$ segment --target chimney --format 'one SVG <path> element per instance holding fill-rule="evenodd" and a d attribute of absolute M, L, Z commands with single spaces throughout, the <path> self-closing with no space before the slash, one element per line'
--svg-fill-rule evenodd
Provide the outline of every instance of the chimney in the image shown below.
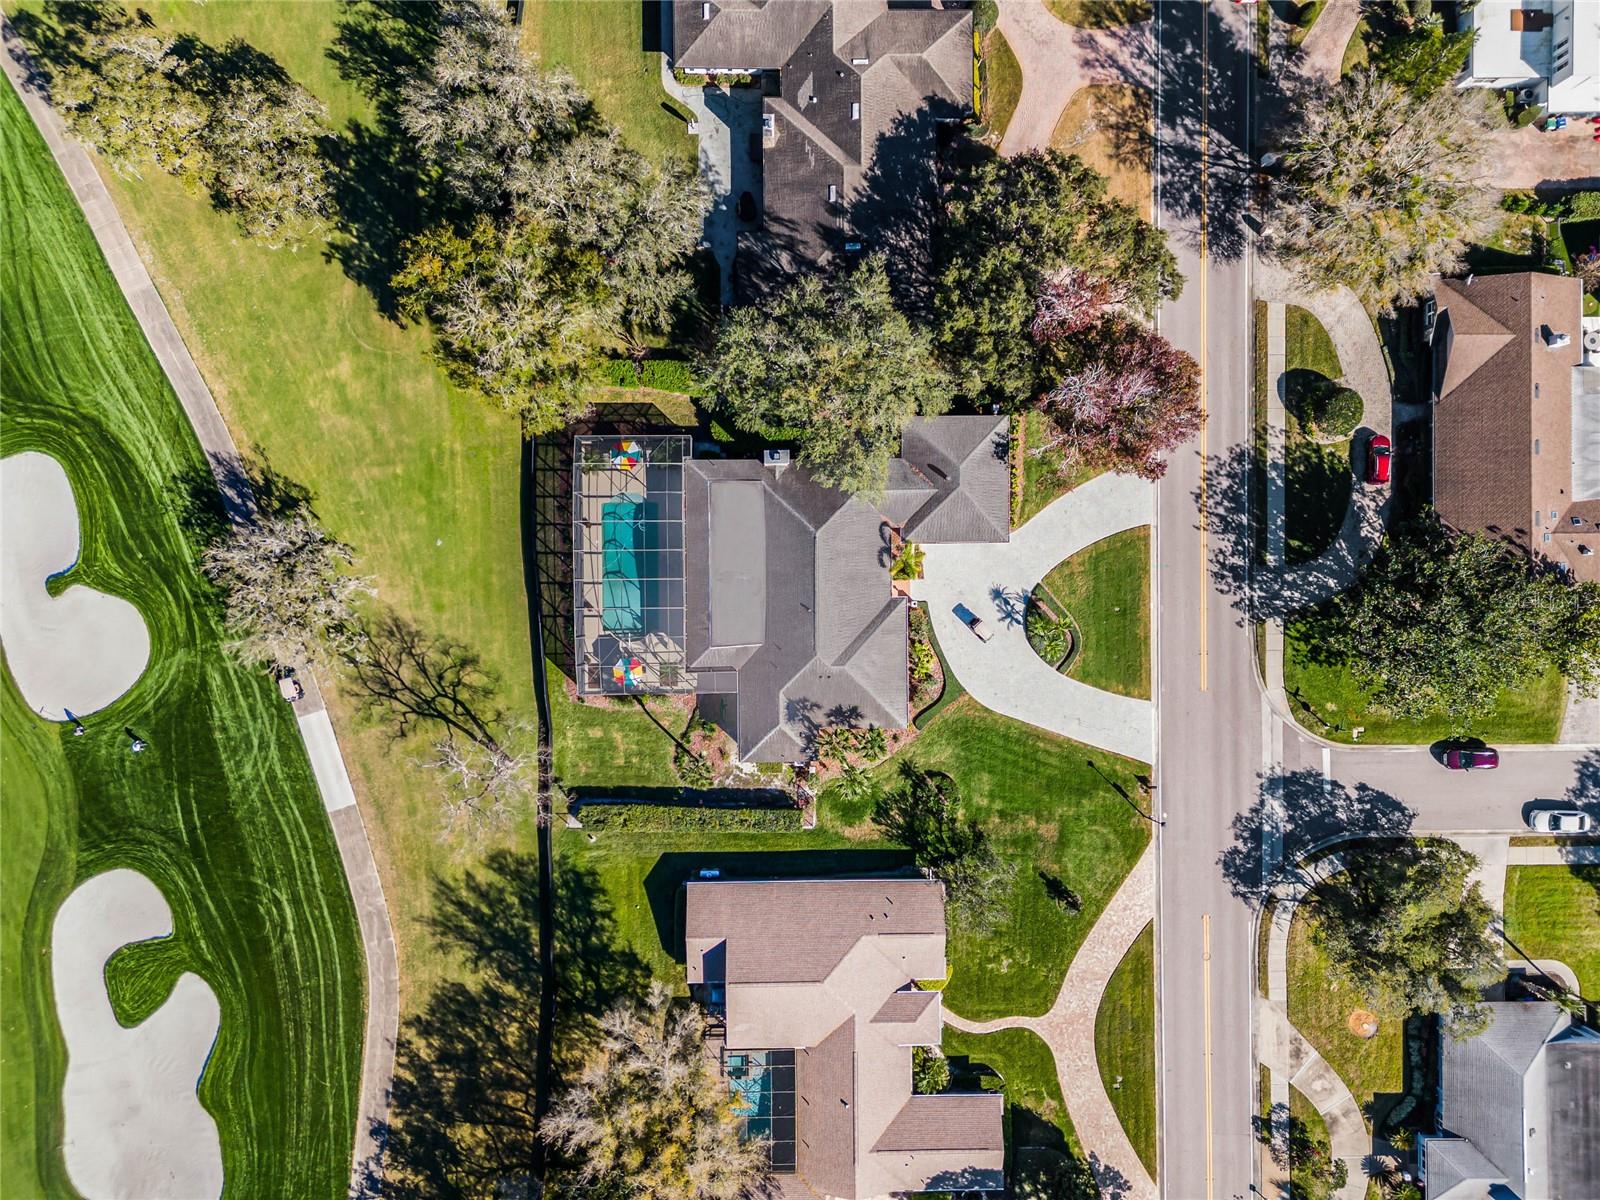
<path fill-rule="evenodd" d="M 790 452 L 786 449 L 776 449 L 770 448 L 763 451 L 762 461 L 764 467 L 773 471 L 775 475 L 780 475 L 790 466 Z"/>
<path fill-rule="evenodd" d="M 1571 339 L 1569 333 L 1553 331 L 1549 325 L 1541 325 L 1541 336 L 1548 350 L 1564 347 L 1570 344 Z"/>

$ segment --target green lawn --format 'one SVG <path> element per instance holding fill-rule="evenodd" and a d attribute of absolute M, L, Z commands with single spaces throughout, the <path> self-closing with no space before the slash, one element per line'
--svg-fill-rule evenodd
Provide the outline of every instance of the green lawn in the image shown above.
<path fill-rule="evenodd" d="M 1069 672 L 1082 683 L 1123 695 L 1149 699 L 1151 692 L 1150 643 L 1150 528 L 1146 526 L 1121 531 L 1086 548 L 1055 567 L 1042 583 L 1059 616 L 1071 614 L 1083 636 L 1081 648 Z"/>
<path fill-rule="evenodd" d="M 692 162 L 697 152 L 696 140 L 687 133 L 689 114 L 668 97 L 661 85 L 661 54 L 644 46 L 660 47 L 660 30 L 644 28 L 647 18 L 654 25 L 660 5 L 637 0 L 533 0 L 524 6 L 522 44 L 547 64 L 567 67 L 594 101 L 602 116 L 617 126 L 631 146 L 660 161 L 673 156 Z"/>
<path fill-rule="evenodd" d="M 1322 1055 L 1349 1087 L 1357 1104 L 1367 1113 L 1375 1093 L 1401 1093 L 1403 1086 L 1403 1028 L 1401 1022 L 1383 1020 L 1375 1037 L 1362 1039 L 1348 1029 L 1347 1019 L 1355 1008 L 1370 1010 L 1371 1004 L 1332 977 L 1329 961 L 1312 939 L 1309 918 L 1298 910 L 1291 925 L 1288 953 L 1288 1015 L 1291 1022 Z"/>
<path fill-rule="evenodd" d="M 1036 453 L 1036 448 L 1043 445 L 1047 429 L 1046 418 L 1035 409 L 1025 413 L 1024 433 L 1026 450 L 1023 461 L 1023 479 L 1021 505 L 1014 527 L 1020 527 L 1059 496 L 1102 473 L 1100 469 L 1084 466 L 1070 472 L 1066 469 L 1059 451 L 1052 448 Z"/>
<path fill-rule="evenodd" d="M 1290 1086 L 1290 1120 L 1300 1124 L 1310 1141 L 1314 1143 L 1326 1154 L 1331 1152 L 1331 1141 L 1324 1118 L 1317 1110 L 1312 1100 L 1298 1089 Z M 1290 1168 L 1292 1173 L 1298 1168 L 1303 1168 L 1304 1164 L 1294 1161 L 1292 1154 Z M 1310 1189 L 1296 1190 L 1297 1195 Z"/>
<path fill-rule="evenodd" d="M 467 646 L 497 682 L 499 704 L 532 719 L 531 653 L 524 582 L 520 434 L 516 420 L 451 385 L 431 358 L 428 331 L 382 317 L 371 294 L 317 248 L 277 252 L 238 237 L 233 222 L 165 175 L 126 179 L 102 170 L 131 235 L 241 447 L 255 447 L 279 473 L 310 488 L 318 515 L 332 533 L 356 548 L 361 572 L 374 577 L 380 597 L 426 630 Z M 428 751 L 425 736 L 394 746 L 385 731 L 358 720 L 349 696 L 324 688 L 383 877 L 401 961 L 402 1008 L 410 1009 L 453 966 L 435 952 L 419 921 L 432 907 L 431 877 L 458 873 L 474 857 L 439 842 L 436 785 L 415 763 Z M 237 35 L 274 58 L 340 115 L 369 121 L 370 104 L 328 59 L 340 14 L 366 11 L 325 0 L 292 4 L 196 4 L 174 1 L 150 8 L 163 28 L 198 32 L 215 45 Z M 557 774 L 647 784 L 668 782 L 670 743 L 638 711 L 583 708 L 567 701 L 558 671 L 552 671 Z M 531 850 L 532 824 L 512 832 L 510 843 Z M 597 4 L 566 6 L 598 13 L 621 10 Z"/>
<path fill-rule="evenodd" d="M 1149 839 L 1144 823 L 1112 787 L 1112 782 L 1134 794 L 1137 765 L 987 711 L 967 696 L 946 705 L 902 755 L 955 777 L 972 813 L 989 830 L 1005 858 L 1018 866 L 1006 920 L 985 936 L 953 930 L 949 948 L 952 976 L 944 995 L 953 1012 L 975 1019 L 1045 1011 L 1054 1000 L 1071 957 Z M 622 941 L 642 956 L 663 983 L 682 989 L 682 949 L 675 916 L 677 885 L 707 865 L 735 873 L 780 875 L 879 870 L 908 863 L 906 852 L 882 840 L 870 819 L 870 802 L 848 803 L 832 788 L 820 797 L 818 829 L 797 833 L 650 834 L 608 830 L 596 833 L 558 828 L 558 854 L 595 870 L 615 910 Z M 1047 897 L 1039 871 L 1058 874 L 1083 900 L 1080 914 L 1066 914 Z M 876 770 L 884 785 L 892 785 L 899 762 L 893 759 Z"/>
<path fill-rule="evenodd" d="M 1367 66 L 1370 57 L 1367 42 L 1367 38 L 1370 26 L 1367 18 L 1363 16 L 1359 20 L 1345 48 L 1341 62 L 1341 77 L 1346 76 L 1357 70 Z"/>
<path fill-rule="evenodd" d="M 1295 305 L 1287 305 L 1285 313 L 1286 335 L 1286 370 L 1293 371 L 1298 369 L 1314 371 L 1331 380 L 1339 379 L 1343 373 L 1341 364 L 1331 339 L 1316 317 L 1307 310 Z"/>
<path fill-rule="evenodd" d="M 1000 30 L 996 27 L 986 35 L 984 41 L 985 81 L 984 118 L 996 140 L 1002 138 L 1019 102 L 1023 83 L 1021 68 L 1014 52 Z"/>
<path fill-rule="evenodd" d="M 1342 378 L 1342 367 L 1329 335 L 1311 312 L 1290 304 L 1285 311 L 1287 395 L 1287 429 L 1285 453 L 1285 559 L 1290 565 L 1310 561 L 1326 551 L 1336 538 L 1345 518 L 1351 494 L 1352 480 L 1347 442 L 1324 444 L 1312 439 L 1299 416 L 1307 411 L 1309 398 Z"/>
<path fill-rule="evenodd" d="M 1057 19 L 1080 28 L 1110 28 L 1148 20 L 1154 15 L 1150 0 L 1046 0 L 1046 6 Z"/>
<path fill-rule="evenodd" d="M 1306 622 L 1292 620 L 1285 625 L 1284 682 L 1295 718 L 1316 734 L 1341 743 L 1354 741 L 1353 728 L 1362 727 L 1361 743 L 1426 744 L 1451 736 L 1450 723 L 1442 718 L 1414 721 L 1400 720 L 1363 690 L 1343 665 L 1314 662 L 1315 644 Z M 1558 737 L 1565 700 L 1565 688 L 1560 674 L 1552 670 L 1529 689 L 1502 691 L 1492 713 L 1470 731 L 1494 743 L 1550 743 Z"/>
<path fill-rule="evenodd" d="M 1149 924 L 1129 949 L 1107 985 L 1096 1017 L 1095 1044 L 1097 1062 L 1106 1091 L 1142 1163 L 1154 1179 L 1157 1167 L 1156 1140 L 1154 934 Z"/>
<path fill-rule="evenodd" d="M 174 913 L 173 940 L 119 954 L 115 982 L 124 1012 L 150 1006 L 155 976 L 192 969 L 215 991 L 222 1010 L 219 1037 L 199 1086 L 200 1100 L 217 1120 L 230 1196 L 343 1196 L 347 1187 L 360 1065 L 364 994 L 360 940 L 343 870 L 291 714 L 266 675 L 241 670 L 223 655 L 213 595 L 197 572 L 180 500 L 187 480 L 210 478 L 199 448 L 70 195 L 12 90 L 0 87 L 0 125 L 9 156 L 2 182 L 6 254 L 0 259 L 5 405 L 0 420 L 0 453 L 40 450 L 60 460 L 73 484 L 82 522 L 82 553 L 69 578 L 134 601 L 151 629 L 151 665 L 127 696 L 89 718 L 84 738 L 32 717 L 7 677 L 0 685 L 5 744 L 0 964 L 4 1001 L 0 1106 L 5 1113 L 0 1189 L 8 1195 L 70 1195 L 59 1150 L 64 1058 L 50 993 L 48 943 L 56 908 L 78 883 L 113 867 L 135 868 L 157 883 Z M 128 754 L 124 727 L 136 729 L 150 750 L 136 759 Z"/>
<path fill-rule="evenodd" d="M 1507 937 L 1533 958 L 1556 958 L 1575 970 L 1583 997 L 1593 1000 L 1600 997 L 1600 865 L 1511 866 L 1507 873 L 1505 908 Z"/>
<path fill-rule="evenodd" d="M 973 1086 L 971 1072 L 998 1074 L 998 1082 L 988 1075 L 986 1090 L 1003 1090 L 1006 1098 L 1005 1128 L 1009 1155 L 1014 1159 L 1018 1152 L 1051 1152 L 1078 1159 L 1083 1155 L 1061 1093 L 1053 1056 L 1044 1041 L 1029 1029 L 1008 1029 L 986 1034 L 969 1034 L 946 1025 L 941 1046 L 951 1060 L 955 1086 Z"/>

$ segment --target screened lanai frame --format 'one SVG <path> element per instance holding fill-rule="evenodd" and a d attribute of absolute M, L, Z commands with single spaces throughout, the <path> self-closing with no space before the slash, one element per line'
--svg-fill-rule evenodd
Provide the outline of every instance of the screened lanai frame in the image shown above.
<path fill-rule="evenodd" d="M 694 692 L 696 679 L 687 667 L 685 643 L 684 464 L 692 455 L 692 441 L 686 434 L 575 437 L 573 463 L 573 544 L 574 650 L 576 686 L 581 694 L 641 694 Z"/>

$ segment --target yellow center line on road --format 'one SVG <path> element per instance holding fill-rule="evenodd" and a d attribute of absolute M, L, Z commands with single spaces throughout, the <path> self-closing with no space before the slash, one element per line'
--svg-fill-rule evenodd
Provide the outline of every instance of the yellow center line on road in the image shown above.
<path fill-rule="evenodd" d="M 1214 1178 L 1213 1145 L 1212 1057 L 1211 984 L 1210 958 L 1210 914 L 1202 914 L 1203 971 L 1203 1037 L 1206 1199 L 1213 1200 Z"/>
<path fill-rule="evenodd" d="M 1208 327 L 1207 285 L 1208 281 L 1207 160 L 1209 137 L 1208 29 L 1210 0 L 1206 0 L 1202 17 L 1199 182 L 1199 294 L 1200 316 L 1199 377 L 1200 427 L 1199 439 L 1200 463 L 1199 508 L 1200 553 L 1199 691 L 1208 691 L 1208 604 L 1209 600 L 1208 547 L 1209 530 L 1207 437 L 1208 411 L 1207 357 Z"/>

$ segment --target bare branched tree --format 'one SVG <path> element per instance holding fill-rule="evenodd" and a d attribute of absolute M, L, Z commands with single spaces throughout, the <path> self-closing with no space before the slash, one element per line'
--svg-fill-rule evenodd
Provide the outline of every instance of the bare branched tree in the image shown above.
<path fill-rule="evenodd" d="M 352 610 L 356 596 L 374 591 L 368 579 L 352 574 L 353 550 L 327 534 L 307 513 L 264 515 L 251 524 L 237 526 L 211 543 L 201 558 L 204 573 L 225 592 L 229 647 L 241 661 L 258 666 L 303 666 L 348 653 L 362 641 Z"/>
<path fill-rule="evenodd" d="M 726 1085 L 711 1071 L 704 1047 L 705 1023 L 697 1007 L 674 1003 L 658 982 L 643 1003 L 620 1005 L 601 1018 L 601 1044 L 571 1087 L 557 1102 L 545 1122 L 542 1135 L 555 1148 L 573 1157 L 579 1183 L 600 1188 L 613 1181 L 627 1181 L 627 1195 L 641 1200 L 730 1200 L 767 1194 L 767 1153 L 761 1140 L 744 1140 L 729 1105 Z"/>
<path fill-rule="evenodd" d="M 1283 147 L 1284 176 L 1274 193 L 1275 215 L 1270 244 L 1314 287 L 1348 286 L 1369 307 L 1385 312 L 1422 294 L 1431 274 L 1457 270 L 1466 245 L 1489 234 L 1498 218 L 1494 195 L 1482 182 L 1482 165 L 1488 154 L 1487 134 L 1494 126 L 1492 91 L 1446 87 L 1422 99 L 1368 69 L 1331 88 L 1309 95 Z"/>
<path fill-rule="evenodd" d="M 442 776 L 442 839 L 479 841 L 506 831 L 526 809 L 537 793 L 537 755 L 524 749 L 531 741 L 525 726 L 514 725 L 498 738 L 479 740 L 447 734 L 435 742 L 432 756 L 424 764 Z"/>

